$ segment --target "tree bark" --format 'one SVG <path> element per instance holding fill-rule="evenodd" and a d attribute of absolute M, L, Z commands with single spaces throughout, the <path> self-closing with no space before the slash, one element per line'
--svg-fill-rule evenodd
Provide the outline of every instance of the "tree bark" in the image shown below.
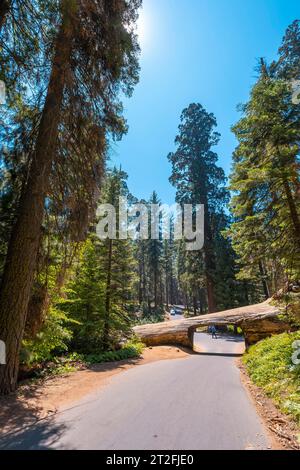
<path fill-rule="evenodd" d="M 10 1 L 6 0 L 0 0 L 0 32 L 5 23 L 8 12 L 9 14 L 10 6 Z"/>
<path fill-rule="evenodd" d="M 62 0 L 62 22 L 56 39 L 54 56 L 47 94 L 42 115 L 36 144 L 29 173 L 27 185 L 21 195 L 16 222 L 11 235 L 2 281 L 0 296 L 0 339 L 5 342 L 7 355 L 6 360 L 6 365 L 0 367 L 0 394 L 8 394 L 16 389 L 19 361 L 19 355 L 26 319 L 26 314 L 32 286 L 44 212 L 44 202 L 48 189 L 50 172 L 55 153 L 62 100 L 66 77 L 66 71 L 70 62 L 74 24 L 76 0 Z"/>

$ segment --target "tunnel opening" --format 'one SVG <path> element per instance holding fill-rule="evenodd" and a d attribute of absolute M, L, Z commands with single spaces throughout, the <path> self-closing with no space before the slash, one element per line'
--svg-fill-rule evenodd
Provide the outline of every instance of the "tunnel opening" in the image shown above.
<path fill-rule="evenodd" d="M 212 325 L 207 325 L 190 329 L 189 335 L 192 346 L 194 352 L 199 354 L 233 356 L 239 356 L 243 355 L 246 349 L 245 337 L 242 330 L 239 326 L 232 324 L 216 324 Z"/>

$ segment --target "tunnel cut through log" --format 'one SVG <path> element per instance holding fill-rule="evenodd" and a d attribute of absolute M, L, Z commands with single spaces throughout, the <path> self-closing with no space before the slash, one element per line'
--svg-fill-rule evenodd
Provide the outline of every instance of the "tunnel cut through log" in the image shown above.
<path fill-rule="evenodd" d="M 212 325 L 220 326 L 229 325 L 234 325 L 238 326 L 242 329 L 245 339 L 246 347 L 251 345 L 266 337 L 286 331 L 290 330 L 290 325 L 286 320 L 282 319 L 278 308 L 273 306 L 268 302 L 263 303 L 200 316 L 180 320 L 168 321 L 160 323 L 146 325 L 142 325 L 134 327 L 134 332 L 147 346 L 164 345 L 178 345 L 193 348 L 193 336 L 197 328 Z"/>

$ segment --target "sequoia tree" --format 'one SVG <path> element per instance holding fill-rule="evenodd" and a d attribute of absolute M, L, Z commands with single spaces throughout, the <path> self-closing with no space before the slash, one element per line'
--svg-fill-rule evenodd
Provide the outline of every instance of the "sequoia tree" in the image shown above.
<path fill-rule="evenodd" d="M 217 124 L 214 115 L 208 112 L 199 104 L 192 104 L 181 114 L 181 122 L 175 142 L 177 148 L 175 152 L 169 154 L 168 158 L 172 165 L 172 174 L 170 178 L 171 183 L 176 187 L 176 201 L 181 204 L 204 204 L 204 222 L 205 240 L 203 252 L 208 306 L 209 312 L 216 311 L 215 285 L 214 276 L 216 264 L 214 245 L 213 221 L 214 217 L 223 207 L 227 199 L 227 194 L 224 187 L 225 179 L 224 171 L 217 164 L 218 156 L 211 148 L 219 142 L 219 135 L 214 129 Z M 202 251 L 198 255 L 201 264 Z"/>

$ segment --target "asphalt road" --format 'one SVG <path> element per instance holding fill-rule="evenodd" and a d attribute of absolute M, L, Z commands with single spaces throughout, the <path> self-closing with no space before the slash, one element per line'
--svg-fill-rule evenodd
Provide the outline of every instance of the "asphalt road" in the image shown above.
<path fill-rule="evenodd" d="M 197 334 L 196 343 L 207 352 L 201 355 L 195 354 L 183 359 L 161 361 L 132 368 L 112 378 L 108 385 L 50 419 L 44 420 L 18 434 L 10 435 L 0 441 L 0 448 L 13 449 L 95 449 L 118 450 L 146 449 L 155 450 L 232 449 L 266 449 L 270 444 L 265 430 L 246 392 L 241 384 L 238 370 L 233 355 L 241 346 L 239 341 L 232 337 L 214 340 L 204 334 Z"/>

